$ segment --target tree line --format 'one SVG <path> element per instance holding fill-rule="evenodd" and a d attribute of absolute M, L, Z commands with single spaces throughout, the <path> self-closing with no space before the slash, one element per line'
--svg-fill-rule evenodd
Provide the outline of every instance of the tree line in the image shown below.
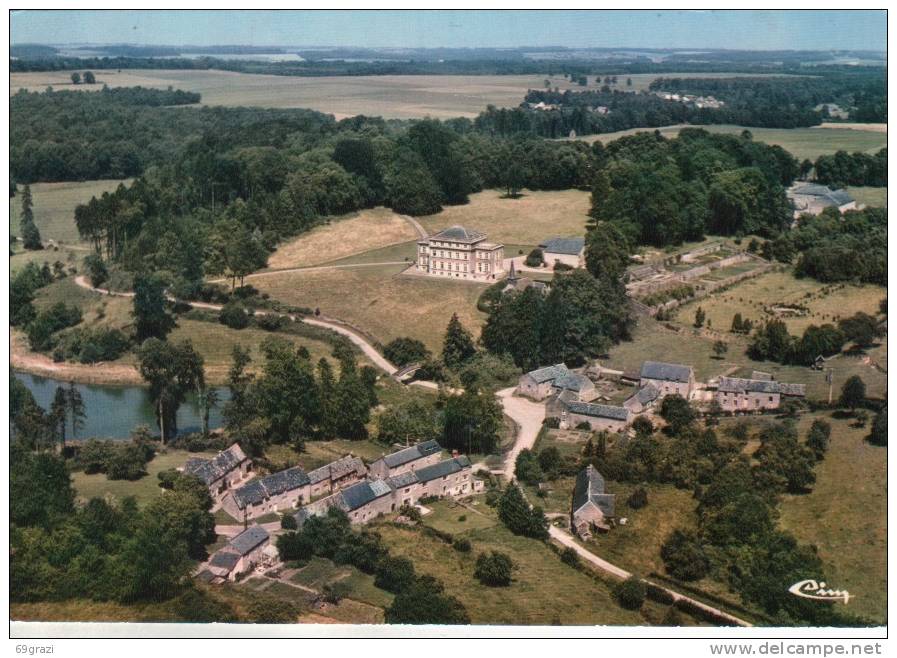
<path fill-rule="evenodd" d="M 851 154 L 841 150 L 832 155 L 823 155 L 818 158 L 813 165 L 814 177 L 817 182 L 829 185 L 833 187 L 858 186 L 887 187 L 887 148 L 882 148 L 873 155 L 866 153 L 858 152 Z"/>

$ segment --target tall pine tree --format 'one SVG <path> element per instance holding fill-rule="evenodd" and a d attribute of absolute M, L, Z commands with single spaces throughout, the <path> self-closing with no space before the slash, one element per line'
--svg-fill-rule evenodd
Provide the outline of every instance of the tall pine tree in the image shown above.
<path fill-rule="evenodd" d="M 462 325 L 456 313 L 453 313 L 446 330 L 442 354 L 443 361 L 449 369 L 457 369 L 474 355 L 476 351 L 471 335 Z"/>

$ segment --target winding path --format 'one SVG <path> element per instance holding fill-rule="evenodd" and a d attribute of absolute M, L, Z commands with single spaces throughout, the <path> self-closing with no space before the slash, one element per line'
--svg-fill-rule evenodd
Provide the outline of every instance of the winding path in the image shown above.
<path fill-rule="evenodd" d="M 532 449 L 542 425 L 545 415 L 545 405 L 536 403 L 522 397 L 514 396 L 515 386 L 497 392 L 497 396 L 505 414 L 511 418 L 517 426 L 517 435 L 514 445 L 507 455 L 504 466 L 504 476 L 509 481 L 514 479 L 514 473 L 517 456 L 524 449 Z"/>
<path fill-rule="evenodd" d="M 298 267 L 267 270 L 253 273 L 246 275 L 243 279 L 254 279 L 269 276 L 292 273 L 309 273 L 332 270 L 387 266 L 396 265 L 405 265 L 414 264 L 407 261 L 381 261 L 379 262 L 341 264 Z M 222 283 L 227 281 L 228 279 L 222 277 L 214 279 L 209 279 L 208 283 Z"/>
<path fill-rule="evenodd" d="M 390 362 L 361 334 L 345 325 L 334 320 L 326 320 L 293 314 L 270 311 L 256 311 L 260 315 L 274 315 L 282 317 L 287 317 L 295 321 L 300 321 L 310 325 L 328 329 L 347 337 L 351 342 L 359 347 L 362 351 L 375 365 L 391 376 L 398 370 L 395 365 Z M 92 286 L 82 274 L 75 278 L 75 283 L 81 287 L 99 294 L 124 297 L 134 297 L 134 292 L 118 292 Z M 194 308 L 219 311 L 222 309 L 222 305 L 200 302 L 183 302 Z M 181 301 L 171 296 L 167 297 L 173 301 Z"/>

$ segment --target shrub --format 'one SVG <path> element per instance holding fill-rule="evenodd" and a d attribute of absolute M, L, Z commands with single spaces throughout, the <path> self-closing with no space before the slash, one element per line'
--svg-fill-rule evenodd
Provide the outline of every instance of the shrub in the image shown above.
<path fill-rule="evenodd" d="M 416 507 L 407 503 L 404 503 L 399 510 L 399 514 L 413 521 L 417 522 L 421 520 L 421 514 L 420 510 Z"/>
<path fill-rule="evenodd" d="M 460 522 L 464 522 L 467 520 L 467 516 L 465 515 L 461 515 L 458 517 L 458 521 Z"/>
<path fill-rule="evenodd" d="M 93 253 L 84 258 L 84 265 L 90 282 L 93 287 L 98 287 L 108 280 L 109 276 L 108 270 L 105 263 L 99 254 Z"/>
<path fill-rule="evenodd" d="M 173 468 L 171 469 L 167 469 L 162 471 L 157 474 L 157 478 L 159 479 L 159 486 L 164 489 L 172 489 L 176 480 L 180 477 L 180 472 Z"/>
<path fill-rule="evenodd" d="M 571 271 L 574 269 L 571 265 L 558 261 L 553 266 L 553 272 L 564 272 Z"/>
<path fill-rule="evenodd" d="M 241 303 L 231 301 L 223 306 L 219 314 L 219 321 L 227 327 L 238 330 L 248 327 L 250 323 L 250 318 L 246 311 L 245 307 Z"/>
<path fill-rule="evenodd" d="M 484 553 L 477 557 L 474 574 L 475 576 L 482 584 L 493 587 L 507 586 L 511 583 L 512 571 L 514 567 L 513 562 L 509 556 L 503 553 L 493 551 L 488 555 Z"/>
<path fill-rule="evenodd" d="M 400 337 L 391 341 L 384 347 L 383 354 L 388 360 L 397 366 L 400 367 L 416 362 L 420 363 L 429 360 L 432 356 L 430 350 L 419 340 L 407 337 Z"/>
<path fill-rule="evenodd" d="M 698 580 L 706 576 L 709 571 L 710 564 L 699 538 L 691 531 L 677 529 L 672 532 L 661 548 L 661 557 L 664 562 L 667 572 L 675 578 L 680 580 L 691 581 Z"/>
<path fill-rule="evenodd" d="M 576 567 L 580 564 L 580 559 L 578 553 L 571 547 L 565 547 L 561 552 L 560 557 L 561 561 L 566 564 L 572 567 Z"/>
<path fill-rule="evenodd" d="M 376 569 L 375 576 L 375 586 L 393 593 L 397 594 L 408 589 L 413 584 L 415 577 L 415 573 L 413 563 L 406 558 L 389 556 L 381 560 Z"/>
<path fill-rule="evenodd" d="M 558 429 L 560 424 L 560 417 L 546 417 L 542 423 L 544 427 L 551 429 Z"/>
<path fill-rule="evenodd" d="M 254 316 L 255 324 L 261 329 L 267 331 L 278 331 L 282 329 L 290 322 L 289 318 L 271 313 L 263 313 Z"/>
<path fill-rule="evenodd" d="M 535 248 L 528 254 L 524 262 L 527 267 L 533 267 L 531 268 L 541 267 L 544 263 L 544 258 L 542 250 L 538 248 Z"/>
<path fill-rule="evenodd" d="M 456 538 L 452 544 L 452 547 L 457 551 L 463 553 L 467 553 L 471 551 L 472 547 L 471 543 L 468 539 L 464 538 Z"/>
<path fill-rule="evenodd" d="M 289 530 L 295 530 L 299 527 L 296 518 L 292 515 L 286 514 L 281 517 L 281 528 Z"/>
<path fill-rule="evenodd" d="M 646 490 L 642 487 L 637 487 L 627 499 L 627 506 L 635 510 L 645 507 L 648 503 L 648 496 Z"/>
<path fill-rule="evenodd" d="M 641 608 L 644 602 L 646 595 L 645 585 L 637 576 L 631 576 L 616 586 L 614 590 L 614 595 L 621 607 L 631 610 L 637 610 Z"/>
<path fill-rule="evenodd" d="M 576 425 L 575 429 L 583 431 L 590 431 L 591 427 L 590 423 L 586 421 L 582 421 Z"/>

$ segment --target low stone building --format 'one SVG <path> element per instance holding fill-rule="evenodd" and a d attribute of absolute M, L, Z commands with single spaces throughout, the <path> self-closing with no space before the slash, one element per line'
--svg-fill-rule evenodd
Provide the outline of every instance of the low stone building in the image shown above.
<path fill-rule="evenodd" d="M 575 533 L 581 537 L 588 537 L 593 530 L 606 530 L 610 528 L 610 523 L 615 514 L 615 495 L 606 493 L 605 488 L 605 480 L 597 470 L 590 464 L 577 475 L 574 487 L 571 514 L 571 527 Z"/>
<path fill-rule="evenodd" d="M 187 461 L 183 469 L 183 473 L 195 476 L 207 486 L 212 497 L 216 500 L 235 486 L 251 477 L 252 463 L 245 454 L 239 444 L 235 443 L 225 450 L 220 452 L 212 459 L 192 458 Z"/>
<path fill-rule="evenodd" d="M 733 413 L 738 412 L 773 410 L 778 409 L 781 404 L 783 398 L 800 398 L 805 397 L 805 385 L 784 383 L 768 379 L 749 379 L 721 376 L 719 380 L 716 395 L 716 400 L 724 411 Z"/>
<path fill-rule="evenodd" d="M 412 470 L 438 462 L 441 456 L 442 448 L 435 440 L 429 440 L 384 456 L 370 464 L 369 471 L 371 477 L 384 479 L 407 471 Z"/>
<path fill-rule="evenodd" d="M 555 237 L 543 241 L 539 246 L 543 253 L 543 260 L 548 267 L 554 267 L 558 262 L 574 268 L 578 268 L 584 266 L 584 250 L 585 242 L 583 237 L 577 237 L 565 238 Z"/>
<path fill-rule="evenodd" d="M 589 378 L 569 370 L 564 363 L 554 365 L 541 368 L 526 373 L 519 378 L 517 392 L 522 395 L 538 401 L 565 391 L 573 392 L 577 399 L 587 401 L 594 399 L 596 395 L 596 390 L 594 384 Z"/>
<path fill-rule="evenodd" d="M 652 384 L 659 392 L 658 399 L 662 399 L 665 395 L 677 394 L 688 400 L 695 389 L 695 377 L 693 368 L 687 365 L 650 361 L 645 361 L 642 366 L 639 378 L 640 389 Z"/>
<path fill-rule="evenodd" d="M 236 536 L 224 547 L 212 555 L 208 563 L 208 571 L 218 577 L 233 581 L 242 574 L 248 572 L 263 559 L 265 548 L 269 545 L 270 537 L 268 532 L 260 526 L 254 524 Z"/>
<path fill-rule="evenodd" d="M 298 466 L 254 480 L 243 486 L 234 490 L 222 500 L 222 506 L 230 515 L 239 520 L 251 520 L 267 514 L 295 508 L 311 499 L 310 482 L 308 475 Z"/>
<path fill-rule="evenodd" d="M 551 398 L 546 405 L 546 416 L 550 418 L 557 418 L 561 429 L 575 428 L 582 423 L 587 423 L 592 431 L 597 431 L 605 430 L 615 432 L 623 431 L 628 425 L 631 417 L 630 411 L 625 407 L 583 402 L 579 401 L 568 391 Z"/>
<path fill-rule="evenodd" d="M 856 201 L 843 189 L 832 189 L 824 185 L 807 183 L 799 183 L 788 189 L 786 194 L 794 209 L 794 219 L 805 213 L 817 215 L 827 208 L 833 207 L 842 213 L 848 210 L 856 209 Z"/>
<path fill-rule="evenodd" d="M 623 406 L 630 411 L 630 413 L 635 415 L 643 413 L 653 408 L 660 396 L 660 391 L 652 384 L 650 383 L 645 386 L 638 389 L 634 394 L 624 401 Z"/>
<path fill-rule="evenodd" d="M 350 454 L 331 463 L 309 472 L 308 476 L 310 481 L 310 494 L 311 498 L 336 492 L 361 480 L 367 475 L 367 469 L 361 459 Z"/>

